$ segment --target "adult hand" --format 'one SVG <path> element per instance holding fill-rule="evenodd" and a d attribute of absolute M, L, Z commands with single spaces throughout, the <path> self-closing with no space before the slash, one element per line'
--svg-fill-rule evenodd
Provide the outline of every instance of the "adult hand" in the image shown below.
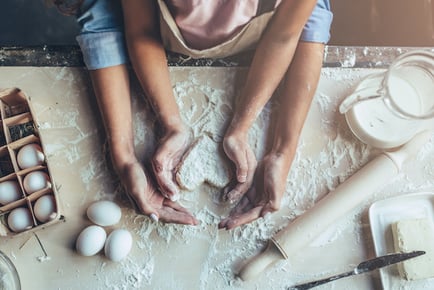
<path fill-rule="evenodd" d="M 153 170 L 160 190 L 163 195 L 173 201 L 179 200 L 179 189 L 175 177 L 176 172 L 175 171 L 183 155 L 190 144 L 190 133 L 186 127 L 181 128 L 183 129 L 175 130 L 169 130 L 163 138 L 162 138 L 152 161 Z"/>
<path fill-rule="evenodd" d="M 229 185 L 229 188 L 225 189 L 225 193 L 223 197 L 224 200 L 228 200 L 232 203 L 238 201 L 249 189 L 251 187 L 257 163 L 254 153 L 250 147 L 247 140 L 247 134 L 232 134 L 230 135 L 226 135 L 223 141 L 223 148 L 228 158 L 235 164 L 236 170 L 236 177 L 233 184 Z"/>
<path fill-rule="evenodd" d="M 224 228 L 229 230 L 241 225 L 246 224 L 266 215 L 269 213 L 277 211 L 280 207 L 281 199 L 284 193 L 286 185 L 286 180 L 290 166 L 286 157 L 282 155 L 272 154 L 267 154 L 260 163 L 255 174 L 255 179 L 252 186 L 230 213 L 228 217 L 222 220 L 219 224 L 219 228 Z"/>
<path fill-rule="evenodd" d="M 128 196 L 132 199 L 134 203 L 142 213 L 149 216 L 154 219 L 169 223 L 174 223 L 192 225 L 196 225 L 198 222 L 187 210 L 178 204 L 166 198 L 156 190 L 149 176 L 144 169 L 138 162 L 136 162 L 127 165 L 120 174 L 123 183 L 126 188 Z"/>

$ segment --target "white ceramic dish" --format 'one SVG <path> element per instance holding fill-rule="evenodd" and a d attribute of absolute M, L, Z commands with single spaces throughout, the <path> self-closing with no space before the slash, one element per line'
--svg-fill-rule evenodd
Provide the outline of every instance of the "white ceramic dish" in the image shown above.
<path fill-rule="evenodd" d="M 374 245 L 377 256 L 395 252 L 391 225 L 399 220 L 417 218 L 432 218 L 434 221 L 434 192 L 425 192 L 421 193 L 415 193 L 403 195 L 378 201 L 371 205 L 369 209 L 369 218 Z M 396 265 L 391 266 L 380 269 L 380 273 L 382 285 L 384 290 L 393 289 L 426 289 L 429 280 L 432 284 L 432 279 L 428 279 L 416 281 L 407 281 L 399 277 L 398 269 Z"/>

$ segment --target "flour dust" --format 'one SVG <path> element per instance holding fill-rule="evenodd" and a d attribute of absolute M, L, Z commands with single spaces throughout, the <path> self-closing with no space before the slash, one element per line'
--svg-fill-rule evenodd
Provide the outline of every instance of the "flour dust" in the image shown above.
<path fill-rule="evenodd" d="M 191 211 L 200 222 L 196 227 L 157 223 L 130 210 L 125 210 L 123 225 L 133 232 L 135 240 L 133 251 L 127 260 L 123 261 L 119 274 L 124 278 L 104 276 L 104 264 L 98 276 L 104 283 L 104 289 L 281 289 L 311 274 L 300 270 L 307 267 L 304 260 L 300 257 L 281 262 L 254 281 L 242 282 L 235 275 L 243 264 L 262 250 L 272 235 L 310 208 L 321 198 L 336 187 L 378 154 L 378 150 L 362 143 L 351 134 L 343 118 L 337 111 L 338 105 L 367 71 L 331 68 L 323 70 L 320 83 L 311 107 L 287 181 L 286 189 L 280 210 L 268 217 L 230 231 L 219 230 L 217 226 L 220 220 L 229 213 L 232 206 L 218 202 L 222 189 L 205 183 L 191 191 L 183 190 L 180 203 Z M 243 68 L 171 68 L 173 88 L 183 119 L 192 128 L 194 140 L 206 135 L 220 146 L 247 71 Z M 393 180 L 384 182 L 388 187 L 377 194 L 374 199 L 379 199 L 395 194 L 426 189 L 434 190 L 434 160 L 432 140 L 418 155 L 418 165 L 410 164 L 409 169 Z M 364 226 L 359 215 L 374 201 L 371 199 L 361 206 L 335 228 L 329 229 L 310 246 L 313 250 L 331 246 L 345 233 L 351 238 L 344 243 L 354 243 L 354 248 L 362 247 L 363 242 L 358 231 Z M 273 113 L 273 105 L 267 105 L 249 132 L 249 141 L 259 160 L 265 153 L 265 141 L 270 118 Z M 154 123 L 148 128 L 139 122 L 141 136 L 138 145 L 148 139 L 153 140 Z M 423 176 L 413 176 L 411 168 L 425 163 Z M 204 163 L 207 155 L 195 155 L 199 164 Z M 145 118 L 139 112 L 135 112 L 137 119 Z M 343 269 L 331 267 L 328 272 Z M 207 172 L 207 177 L 212 179 L 212 172 Z"/>

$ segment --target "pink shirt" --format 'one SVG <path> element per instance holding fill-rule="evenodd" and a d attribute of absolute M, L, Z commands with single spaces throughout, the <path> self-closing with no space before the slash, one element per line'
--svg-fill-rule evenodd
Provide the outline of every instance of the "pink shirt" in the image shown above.
<path fill-rule="evenodd" d="M 204 49 L 212 47 L 221 43 L 229 39 L 243 28 L 251 19 L 257 15 L 258 4 L 261 0 L 165 0 L 168 7 L 187 45 L 196 49 Z M 275 7 L 281 2 L 277 0 Z M 262 0 L 266 1 L 272 0 Z"/>

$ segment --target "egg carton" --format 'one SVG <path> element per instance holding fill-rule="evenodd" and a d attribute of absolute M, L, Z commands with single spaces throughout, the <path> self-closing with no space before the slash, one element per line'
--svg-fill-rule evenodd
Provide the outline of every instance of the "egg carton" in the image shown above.
<path fill-rule="evenodd" d="M 0 203 L 0 236 L 11 237 L 38 230 L 61 221 L 64 217 L 61 212 L 59 197 L 53 180 L 47 162 L 44 146 L 39 133 L 37 123 L 32 112 L 30 101 L 26 94 L 18 88 L 0 90 L 0 185 L 5 182 L 13 181 L 18 184 L 19 198 L 13 201 L 5 203 Z M 29 144 L 35 144 L 39 145 L 45 158 L 41 164 L 36 165 L 26 168 L 20 168 L 17 159 L 17 155 L 22 147 Z M 46 186 L 35 191 L 26 190 L 24 180 L 26 176 L 39 170 L 47 179 Z M 35 204 L 42 196 L 50 196 L 51 203 L 54 200 L 54 208 L 50 215 L 42 221 L 35 213 Z M 18 230 L 11 227 L 8 220 L 11 214 L 18 208 L 26 209 L 26 217 L 30 216 L 27 222 L 27 226 Z M 23 216 L 16 218 L 18 223 L 25 222 Z"/>

